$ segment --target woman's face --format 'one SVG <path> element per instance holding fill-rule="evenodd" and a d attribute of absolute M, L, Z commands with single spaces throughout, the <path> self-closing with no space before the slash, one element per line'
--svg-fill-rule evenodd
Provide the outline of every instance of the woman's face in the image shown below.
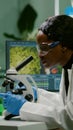
<path fill-rule="evenodd" d="M 43 52 L 41 48 L 41 50 L 39 50 L 39 56 L 44 66 L 44 67 L 49 68 L 47 67 L 52 67 L 54 65 L 60 64 L 62 60 L 63 55 L 62 50 L 62 46 L 59 44 L 53 47 L 54 48 L 47 49 L 46 53 L 45 51 L 45 47 L 43 45 Z M 39 31 L 36 38 L 37 40 L 37 44 L 41 46 L 41 44 L 46 44 L 51 45 L 49 44 L 55 41 L 48 40 L 48 37 L 41 31 Z"/>

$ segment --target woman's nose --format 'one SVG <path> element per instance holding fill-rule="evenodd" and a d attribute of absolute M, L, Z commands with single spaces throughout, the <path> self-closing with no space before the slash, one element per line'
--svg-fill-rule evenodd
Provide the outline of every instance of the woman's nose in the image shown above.
<path fill-rule="evenodd" d="M 49 53 L 45 51 L 41 51 L 40 49 L 39 53 L 39 57 L 43 57 L 47 55 Z"/>

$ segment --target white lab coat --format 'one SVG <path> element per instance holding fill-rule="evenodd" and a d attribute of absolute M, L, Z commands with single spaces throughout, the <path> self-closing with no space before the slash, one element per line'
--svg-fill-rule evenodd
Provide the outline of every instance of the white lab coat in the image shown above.
<path fill-rule="evenodd" d="M 60 91 L 59 93 L 49 92 L 42 89 L 38 89 L 38 99 L 37 103 L 26 102 L 22 107 L 20 110 L 20 117 L 22 120 L 35 121 L 42 121 L 47 123 L 49 127 L 49 129 L 61 128 L 63 130 L 73 130 L 73 69 L 68 70 L 69 79 L 69 83 L 68 96 L 66 96 L 66 92 L 64 82 L 64 68 L 62 71 L 62 74 L 60 86 Z"/>

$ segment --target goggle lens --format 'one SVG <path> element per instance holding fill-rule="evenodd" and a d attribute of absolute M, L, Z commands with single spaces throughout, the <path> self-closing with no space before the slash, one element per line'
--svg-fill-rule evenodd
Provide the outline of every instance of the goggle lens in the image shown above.
<path fill-rule="evenodd" d="M 43 43 L 38 45 L 39 46 L 39 50 L 47 52 L 51 49 L 58 45 L 60 42 L 61 41 L 56 41 L 58 42 L 54 42 L 47 44 Z"/>

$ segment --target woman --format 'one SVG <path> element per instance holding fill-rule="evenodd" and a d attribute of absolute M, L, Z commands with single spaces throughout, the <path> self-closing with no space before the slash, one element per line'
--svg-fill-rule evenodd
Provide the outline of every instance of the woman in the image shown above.
<path fill-rule="evenodd" d="M 49 129 L 55 129 L 59 128 L 62 130 L 72 130 L 73 128 L 73 79 L 73 70 L 72 66 L 73 62 L 73 18 L 70 17 L 65 15 L 60 15 L 58 16 L 54 16 L 49 18 L 43 23 L 39 29 L 37 36 L 38 49 L 40 58 L 44 66 L 44 67 L 48 68 L 53 66 L 56 65 L 61 65 L 62 67 L 62 74 L 60 86 L 60 92 L 58 93 L 49 92 L 45 90 L 41 89 L 38 89 L 38 99 L 36 103 L 29 102 L 25 99 L 22 98 L 22 97 L 6 93 L 7 94 L 0 94 L 1 97 L 4 97 L 4 102 L 5 100 L 4 106 L 6 107 L 7 111 L 11 113 L 16 115 L 20 115 L 20 118 L 23 120 L 39 121 L 43 121 L 47 123 L 49 127 Z M 12 111 L 11 107 L 12 107 L 15 102 L 17 104 Z"/>

